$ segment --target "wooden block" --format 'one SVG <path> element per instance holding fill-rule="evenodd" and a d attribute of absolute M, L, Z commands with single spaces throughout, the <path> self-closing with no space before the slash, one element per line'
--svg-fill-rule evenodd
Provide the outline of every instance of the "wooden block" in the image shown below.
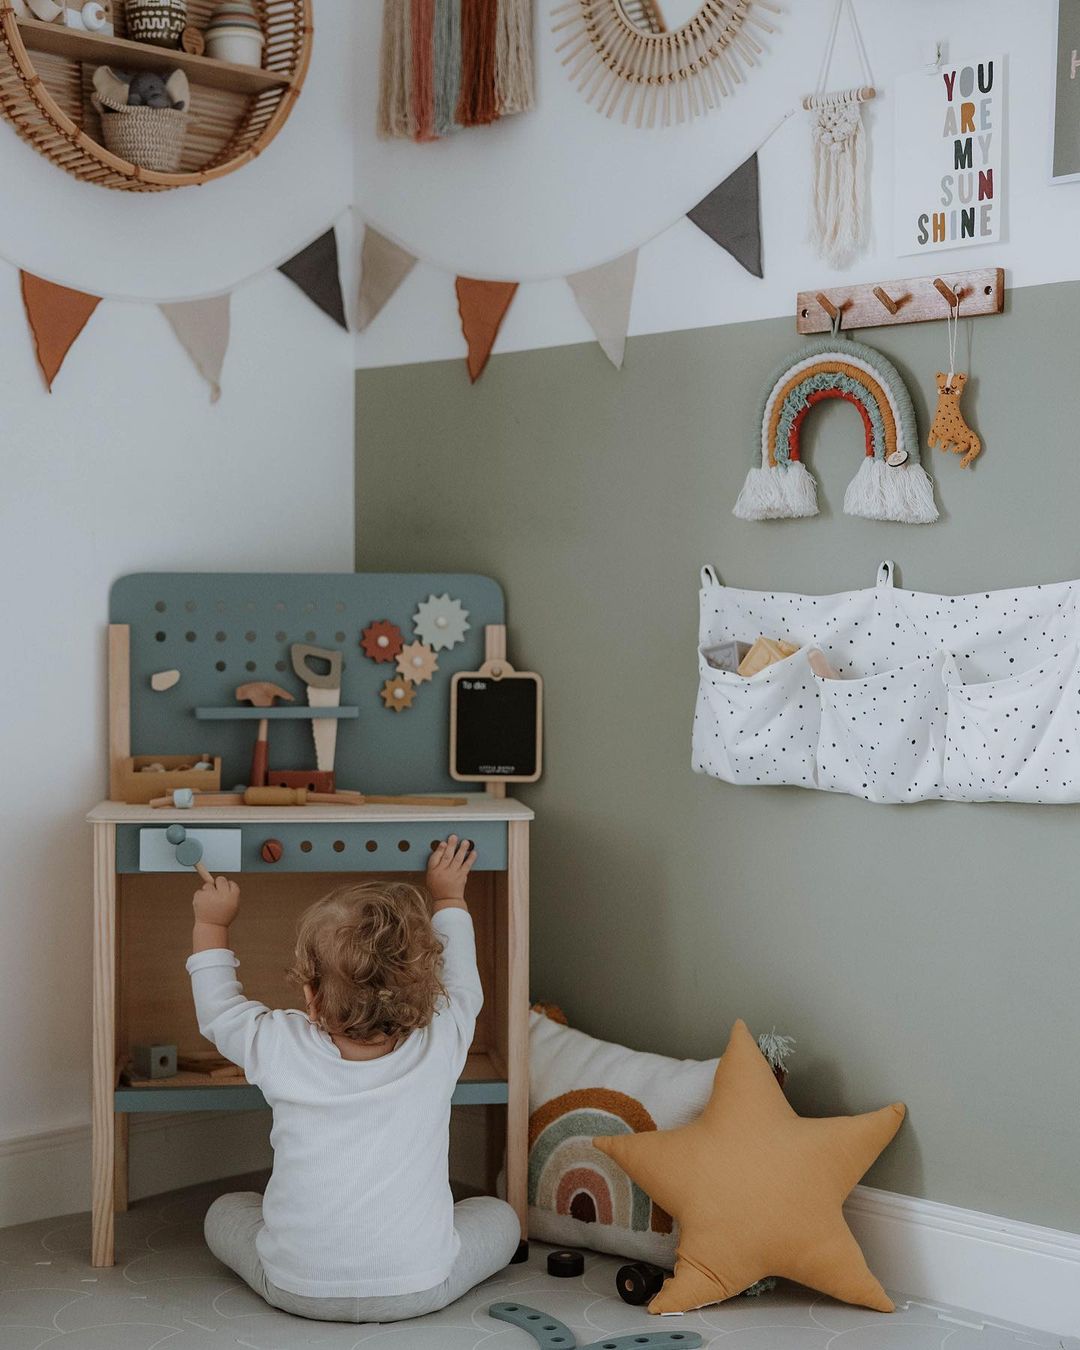
<path fill-rule="evenodd" d="M 180 679 L 180 672 L 176 669 L 157 671 L 151 675 L 150 680 L 151 688 L 156 692 L 164 692 L 176 686 Z"/>
<path fill-rule="evenodd" d="M 108 629 L 108 731 L 109 747 L 110 799 L 116 801 L 130 801 L 123 794 L 125 779 L 121 766 L 131 755 L 130 676 L 130 626 L 125 624 L 109 624 Z"/>
<path fill-rule="evenodd" d="M 333 772 L 311 769 L 309 770 L 271 770 L 268 774 L 268 785 L 292 788 L 303 788 L 310 792 L 327 793 L 335 792 L 335 776 Z"/>

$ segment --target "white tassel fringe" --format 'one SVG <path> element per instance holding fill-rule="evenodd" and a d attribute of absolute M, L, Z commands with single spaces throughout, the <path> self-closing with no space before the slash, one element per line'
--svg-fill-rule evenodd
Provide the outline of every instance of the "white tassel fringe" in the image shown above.
<path fill-rule="evenodd" d="M 810 242 L 818 254 L 834 268 L 846 267 L 865 245 L 867 232 L 868 154 L 860 104 L 852 102 L 817 107 L 812 112 L 812 189 L 810 223 Z"/>
<path fill-rule="evenodd" d="M 893 467 L 876 458 L 865 456 L 856 475 L 846 489 L 843 509 L 846 514 L 874 520 L 885 520 L 903 523 L 932 523 L 939 518 L 934 499 L 932 481 L 919 463 Z"/>
<path fill-rule="evenodd" d="M 749 471 L 732 512 L 737 518 L 753 521 L 813 516 L 817 514 L 816 481 L 800 461 L 791 461 L 786 466 L 752 467 Z"/>

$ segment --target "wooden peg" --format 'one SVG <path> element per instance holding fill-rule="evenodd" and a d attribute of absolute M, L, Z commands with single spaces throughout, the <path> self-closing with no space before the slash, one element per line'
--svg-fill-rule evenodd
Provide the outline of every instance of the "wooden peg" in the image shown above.
<path fill-rule="evenodd" d="M 841 311 L 839 307 L 834 304 L 824 292 L 818 292 L 816 296 L 817 301 L 829 316 L 831 320 L 836 321 L 840 315 Z"/>
<path fill-rule="evenodd" d="M 933 281 L 934 287 L 946 300 L 951 309 L 959 305 L 961 296 L 961 292 L 954 291 L 950 286 L 939 277 L 935 277 Z"/>
<path fill-rule="evenodd" d="M 899 304 L 880 286 L 873 287 L 873 294 L 886 309 L 890 314 L 895 315 L 899 309 Z"/>

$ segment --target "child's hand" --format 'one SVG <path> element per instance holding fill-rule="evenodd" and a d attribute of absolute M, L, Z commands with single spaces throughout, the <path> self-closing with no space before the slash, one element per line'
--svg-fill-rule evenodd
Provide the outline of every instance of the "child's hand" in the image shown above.
<path fill-rule="evenodd" d="M 436 908 L 456 906 L 463 907 L 466 882 L 477 855 L 470 841 L 466 839 L 458 840 L 457 835 L 452 835 L 437 846 L 430 856 L 427 869 L 427 886 Z"/>
<path fill-rule="evenodd" d="M 195 894 L 193 902 L 194 915 L 196 924 L 228 928 L 238 913 L 240 893 L 238 885 L 219 874 L 212 883 L 207 883 Z"/>

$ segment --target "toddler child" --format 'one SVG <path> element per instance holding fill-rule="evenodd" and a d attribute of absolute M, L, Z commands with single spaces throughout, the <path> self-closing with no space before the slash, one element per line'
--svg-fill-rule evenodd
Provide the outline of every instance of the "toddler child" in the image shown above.
<path fill-rule="evenodd" d="M 427 893 L 404 882 L 377 882 L 339 887 L 305 911 L 300 921 L 293 976 L 302 985 L 308 1012 L 270 1009 L 243 996 L 227 931 L 239 908 L 239 887 L 221 876 L 194 895 L 193 953 L 188 962 L 200 1031 L 262 1091 L 272 1109 L 273 1172 L 264 1195 L 237 1192 L 217 1199 L 206 1215 L 205 1234 L 210 1250 L 268 1303 L 291 1314 L 327 1321 L 385 1322 L 420 1316 L 446 1306 L 511 1261 L 521 1233 L 511 1206 L 488 1196 L 453 1203 L 448 1176 L 450 1100 L 467 1055 L 483 997 L 477 970 L 472 922 L 464 899 L 466 879 L 476 857 L 469 842 L 453 835 L 435 848 L 427 868 Z"/>

